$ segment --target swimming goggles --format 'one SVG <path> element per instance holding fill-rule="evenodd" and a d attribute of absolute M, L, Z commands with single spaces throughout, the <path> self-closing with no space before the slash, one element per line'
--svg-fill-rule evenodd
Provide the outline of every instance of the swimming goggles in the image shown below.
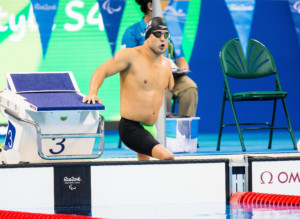
<path fill-rule="evenodd" d="M 155 31 L 157 32 L 152 32 L 153 35 L 157 38 L 161 38 L 162 34 L 166 40 L 167 39 L 169 38 L 169 32 L 163 33 L 159 31 Z"/>

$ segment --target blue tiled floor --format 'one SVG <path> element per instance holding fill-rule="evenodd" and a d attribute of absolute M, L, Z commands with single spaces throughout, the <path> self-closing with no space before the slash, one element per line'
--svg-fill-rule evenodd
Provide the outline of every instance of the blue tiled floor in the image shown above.
<path fill-rule="evenodd" d="M 294 153 L 298 151 L 293 149 L 292 141 L 288 132 L 286 131 L 274 131 L 272 149 L 267 149 L 268 145 L 268 133 L 263 131 L 257 132 L 252 131 L 244 132 L 244 138 L 247 151 L 246 152 L 242 152 L 238 136 L 236 132 L 224 133 L 222 138 L 220 151 L 216 151 L 216 149 L 218 134 L 216 133 L 198 134 L 198 142 L 199 146 L 195 153 L 176 153 L 175 156 L 188 156 L 211 155 L 217 155 L 240 154 L 261 154 L 284 153 Z M 127 150 L 123 143 L 120 149 L 118 147 L 119 137 L 117 131 L 105 131 L 105 149 L 102 158 L 117 158 L 136 157 L 136 153 L 128 149 Z M 300 138 L 300 131 L 294 131 L 296 142 L 298 142 Z"/>
<path fill-rule="evenodd" d="M 261 154 L 284 153 L 294 153 L 298 150 L 294 150 L 290 136 L 287 131 L 274 131 L 274 135 L 273 140 L 272 149 L 267 149 L 268 143 L 268 133 L 263 131 L 258 132 L 250 131 L 246 132 L 248 133 L 244 133 L 244 138 L 247 151 L 246 152 L 242 152 L 238 136 L 236 132 L 224 133 L 222 138 L 220 151 L 216 151 L 216 149 L 218 134 L 216 133 L 207 133 L 198 135 L 198 143 L 199 147 L 195 153 L 175 153 L 175 156 L 190 156 L 215 155 L 246 154 Z M 119 136 L 117 131 L 105 131 L 105 148 L 101 158 L 132 158 L 136 157 L 136 153 L 129 149 L 123 144 L 118 149 Z M 297 143 L 300 138 L 300 131 L 294 131 L 295 139 Z M 0 136 L 0 143 L 4 142 L 5 136 Z"/>

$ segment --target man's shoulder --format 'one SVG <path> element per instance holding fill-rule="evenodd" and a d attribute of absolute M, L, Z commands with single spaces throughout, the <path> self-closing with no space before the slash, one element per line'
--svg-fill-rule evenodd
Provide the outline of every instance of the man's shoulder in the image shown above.
<path fill-rule="evenodd" d="M 125 48 L 118 51 L 115 55 L 120 57 L 120 56 L 128 60 L 129 60 L 139 54 L 139 47 L 141 46 L 136 46 L 138 47 L 129 48 Z"/>
<path fill-rule="evenodd" d="M 124 54 L 130 53 L 128 54 L 133 53 L 137 53 L 140 49 L 141 46 L 136 46 L 138 47 L 129 48 L 125 48 L 120 50 L 121 52 L 122 50 Z"/>
<path fill-rule="evenodd" d="M 170 59 L 164 56 L 163 55 L 162 60 L 163 66 L 165 67 L 168 72 L 171 68 L 172 70 Z"/>
<path fill-rule="evenodd" d="M 169 65 L 170 63 L 170 59 L 166 57 L 163 55 L 162 57 L 162 61 L 167 64 Z"/>

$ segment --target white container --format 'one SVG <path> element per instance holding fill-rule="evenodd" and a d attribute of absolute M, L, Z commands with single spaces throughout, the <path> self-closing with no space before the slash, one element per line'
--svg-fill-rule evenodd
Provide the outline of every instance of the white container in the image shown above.
<path fill-rule="evenodd" d="M 166 121 L 166 148 L 173 152 L 173 153 L 184 152 L 188 152 L 192 153 L 197 151 L 197 145 L 198 127 L 199 117 L 187 117 L 185 118 L 167 118 Z"/>

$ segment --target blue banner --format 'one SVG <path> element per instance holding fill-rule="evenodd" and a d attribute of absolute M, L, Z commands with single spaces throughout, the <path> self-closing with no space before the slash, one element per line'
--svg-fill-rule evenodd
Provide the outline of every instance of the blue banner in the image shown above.
<path fill-rule="evenodd" d="M 184 28 L 188 11 L 189 1 L 185 0 L 171 0 L 168 5 L 164 8 L 164 15 L 172 40 L 174 44 L 174 46 L 176 57 L 182 56 L 181 51 Z"/>
<path fill-rule="evenodd" d="M 298 42 L 300 46 L 300 0 L 289 0 L 290 9 L 292 14 L 293 19 L 296 32 L 298 37 Z"/>
<path fill-rule="evenodd" d="M 97 0 L 99 5 L 100 13 L 101 13 L 107 35 L 111 48 L 112 54 L 116 53 L 115 52 L 116 46 L 116 42 L 118 34 L 120 23 L 122 17 L 126 2 L 126 0 Z"/>
<path fill-rule="evenodd" d="M 239 38 L 244 52 L 244 56 L 246 57 L 248 42 L 250 34 L 253 16 L 253 15 L 255 8 L 255 0 L 225 0 L 225 1 L 230 13 Z"/>
<path fill-rule="evenodd" d="M 52 29 L 58 6 L 58 0 L 31 0 L 32 5 L 36 20 L 39 30 L 42 47 L 43 53 L 43 54 L 44 59 L 47 51 L 47 50 L 52 31 Z"/>

